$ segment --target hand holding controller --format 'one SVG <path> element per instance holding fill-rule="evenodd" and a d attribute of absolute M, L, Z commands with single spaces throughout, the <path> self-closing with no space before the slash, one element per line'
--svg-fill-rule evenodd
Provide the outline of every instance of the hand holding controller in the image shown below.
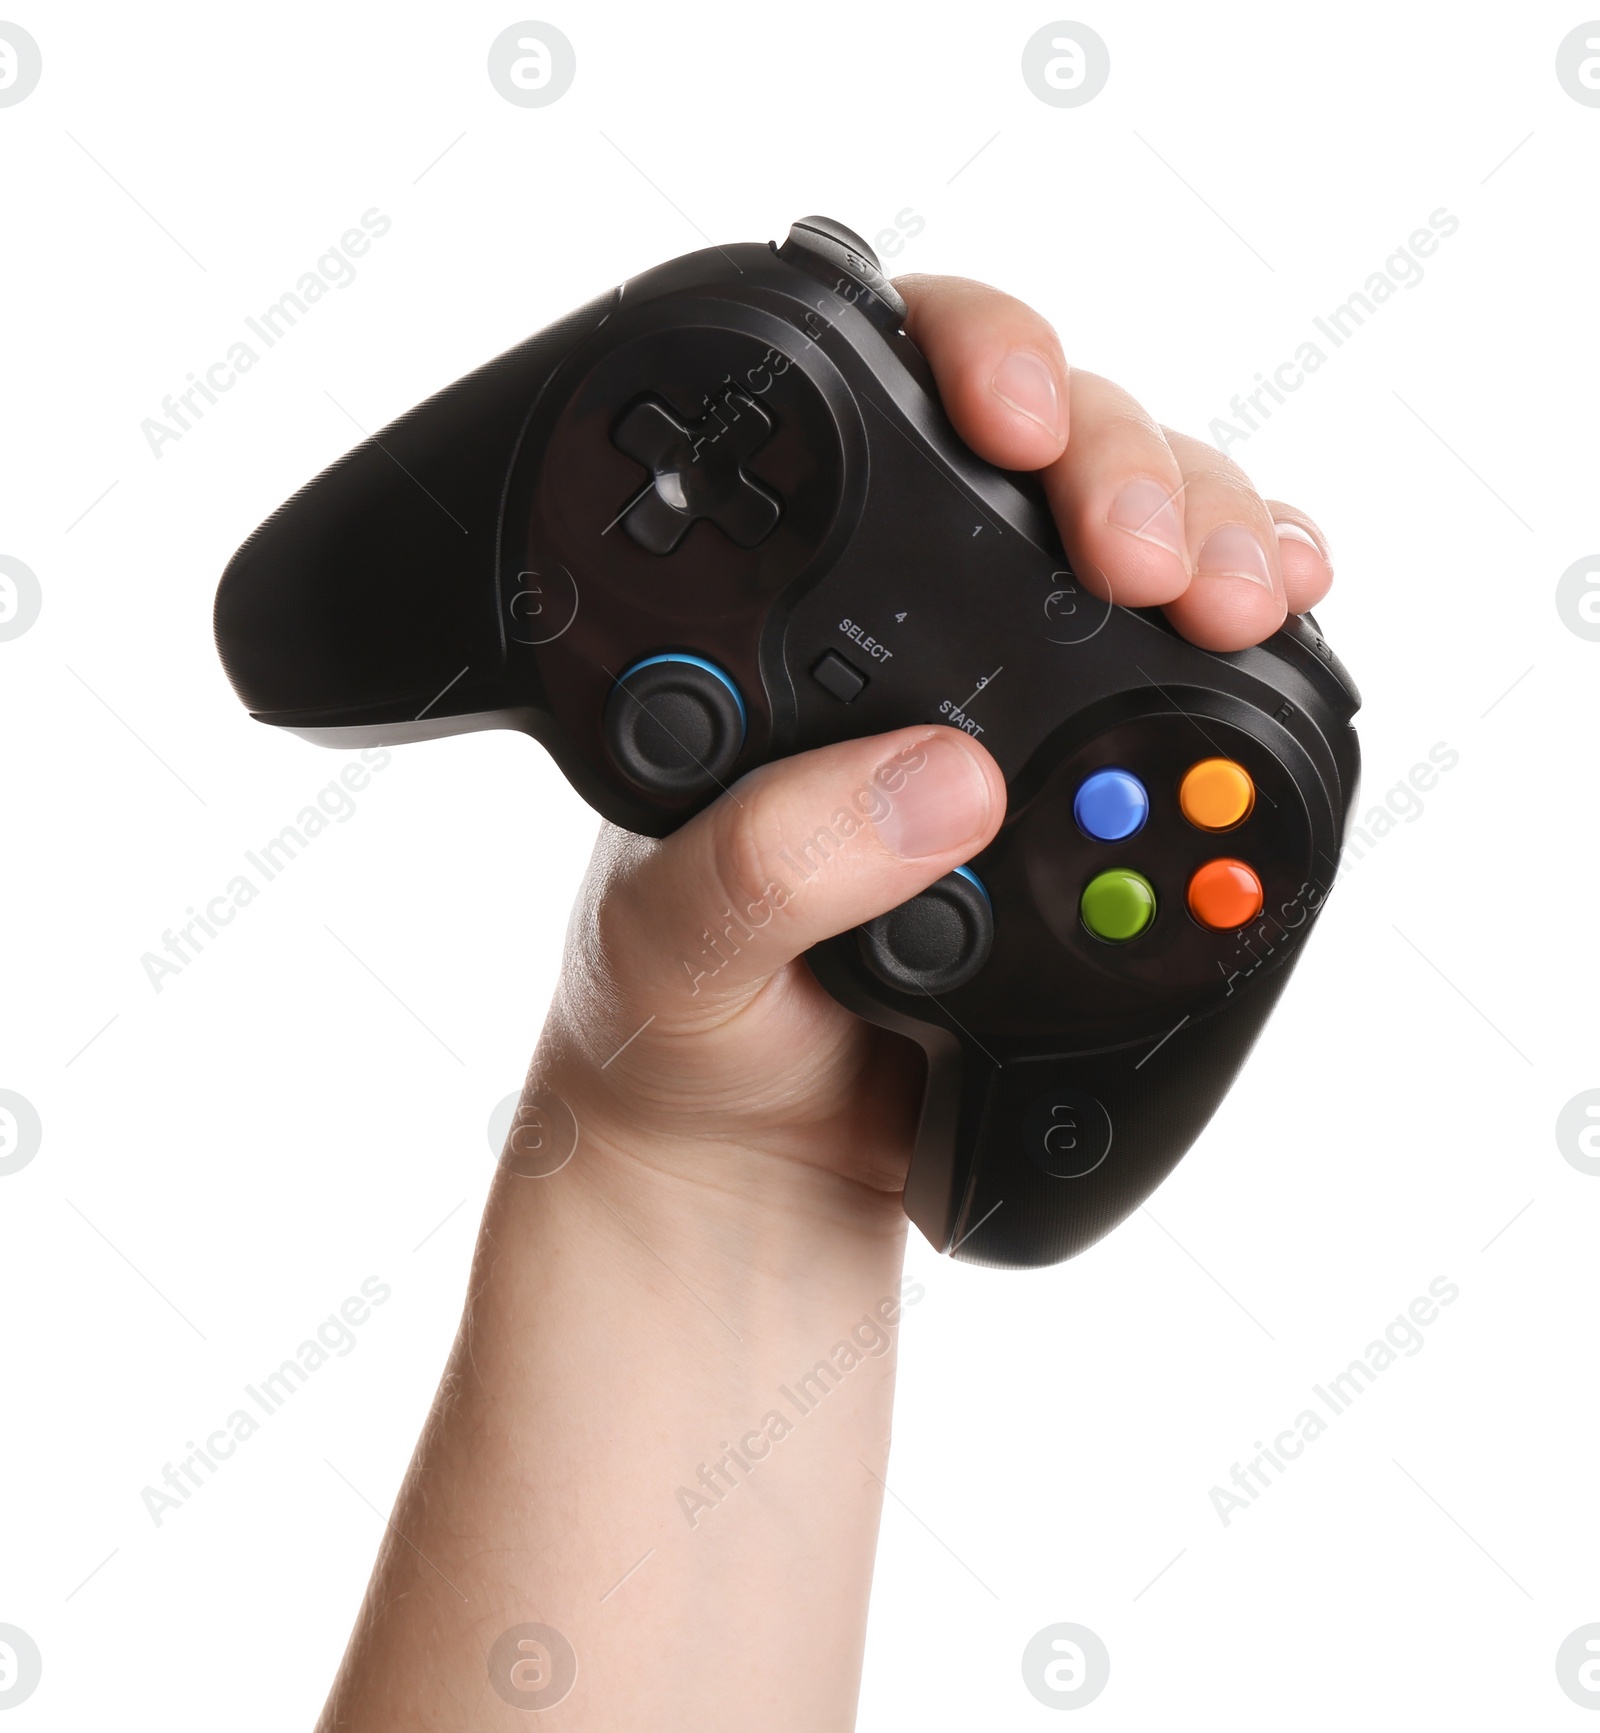
<path fill-rule="evenodd" d="M 923 357 L 904 330 L 905 304 L 857 236 L 813 217 L 778 247 L 710 248 L 643 274 L 428 401 L 314 480 L 239 550 L 217 593 L 217 645 L 238 694 L 259 718 L 334 746 L 404 741 L 487 727 L 515 727 L 542 738 L 578 791 L 615 824 L 664 836 L 757 764 L 918 722 L 958 727 L 992 752 L 1008 784 L 1007 823 L 977 857 L 901 907 L 814 948 L 812 970 L 841 1004 L 916 1041 L 927 1057 L 926 1097 L 904 1203 L 936 1247 L 978 1262 L 1029 1266 L 1073 1255 L 1134 1209 L 1182 1155 L 1219 1103 L 1283 986 L 1331 882 L 1356 782 L 1355 691 L 1307 615 L 1253 649 L 1202 650 L 1153 609 L 1119 607 L 1072 574 L 1038 483 L 985 465 L 954 435 Z"/>

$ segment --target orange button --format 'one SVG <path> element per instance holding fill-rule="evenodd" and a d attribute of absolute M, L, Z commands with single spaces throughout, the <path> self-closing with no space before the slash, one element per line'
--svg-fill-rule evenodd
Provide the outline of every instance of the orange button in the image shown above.
<path fill-rule="evenodd" d="M 1187 896 L 1189 911 L 1203 925 L 1218 932 L 1240 928 L 1261 912 L 1264 899 L 1261 881 L 1250 867 L 1238 859 L 1220 858 L 1208 862 L 1197 870 L 1190 881 Z"/>
<path fill-rule="evenodd" d="M 1185 817 L 1196 827 L 1208 831 L 1228 830 L 1241 823 L 1251 812 L 1255 797 L 1254 785 L 1247 771 L 1231 759 L 1212 757 L 1192 765 L 1181 781 L 1179 792 L 1180 806 Z"/>

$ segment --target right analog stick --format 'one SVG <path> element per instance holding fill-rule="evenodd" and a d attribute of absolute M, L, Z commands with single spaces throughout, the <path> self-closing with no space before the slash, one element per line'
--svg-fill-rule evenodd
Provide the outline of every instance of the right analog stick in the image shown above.
<path fill-rule="evenodd" d="M 605 707 L 603 729 L 607 749 L 618 767 L 644 791 L 666 799 L 702 794 L 723 783 L 737 759 L 746 735 L 746 708 L 732 679 L 708 660 L 683 653 L 665 653 L 637 662 L 616 681 Z"/>
<path fill-rule="evenodd" d="M 993 946 L 994 922 L 991 901 L 978 879 L 967 868 L 958 868 L 918 895 L 857 929 L 858 945 L 865 964 L 885 984 L 905 993 L 932 994 L 953 990 L 971 980 L 985 964 Z"/>

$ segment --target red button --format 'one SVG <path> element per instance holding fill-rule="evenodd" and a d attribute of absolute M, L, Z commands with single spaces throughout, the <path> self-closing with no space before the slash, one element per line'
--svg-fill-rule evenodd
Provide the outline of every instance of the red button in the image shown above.
<path fill-rule="evenodd" d="M 1263 907 L 1264 895 L 1260 880 L 1250 867 L 1237 859 L 1219 857 L 1200 867 L 1190 880 L 1187 896 L 1189 910 L 1196 920 L 1212 930 L 1227 931 L 1241 927 L 1258 915 Z"/>

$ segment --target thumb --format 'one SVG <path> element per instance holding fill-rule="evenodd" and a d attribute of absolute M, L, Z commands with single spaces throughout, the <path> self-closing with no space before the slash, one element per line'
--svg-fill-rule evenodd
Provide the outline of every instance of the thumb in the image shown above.
<path fill-rule="evenodd" d="M 987 750 L 954 729 L 920 727 L 832 745 L 759 767 L 640 862 L 607 896 L 607 948 L 636 991 L 668 1022 L 690 1022 L 727 1007 L 810 946 L 897 907 L 976 854 L 992 839 L 1005 813 L 1005 779 Z"/>

